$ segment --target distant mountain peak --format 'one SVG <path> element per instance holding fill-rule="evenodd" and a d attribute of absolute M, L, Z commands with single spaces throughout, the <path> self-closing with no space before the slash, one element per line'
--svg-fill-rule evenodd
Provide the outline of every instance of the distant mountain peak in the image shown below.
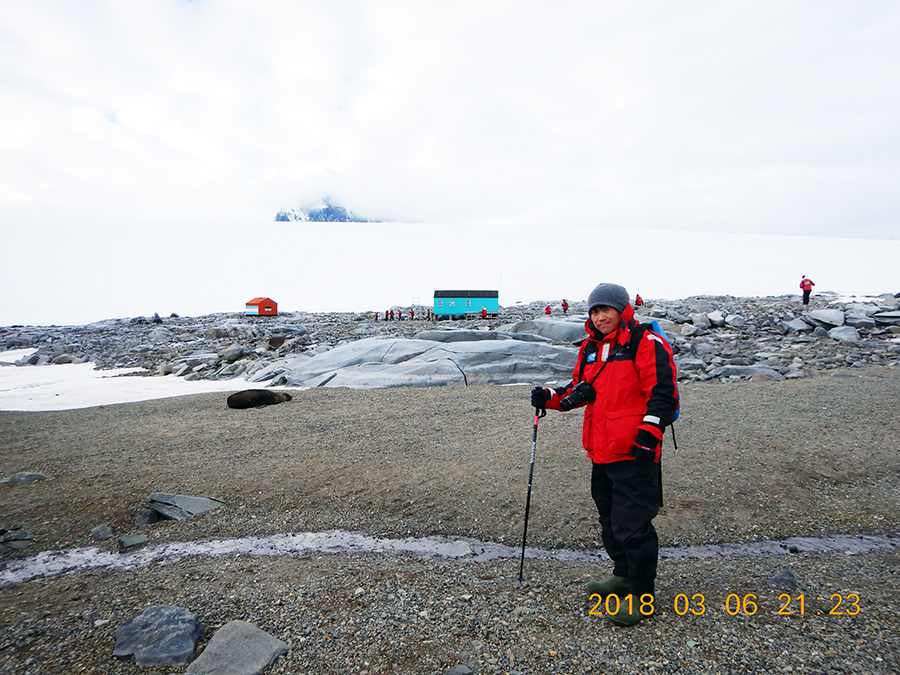
<path fill-rule="evenodd" d="M 291 208 L 279 211 L 274 220 L 279 221 L 324 222 L 375 222 L 354 214 L 341 205 L 326 197 L 319 206 L 308 207 L 307 209 Z"/>

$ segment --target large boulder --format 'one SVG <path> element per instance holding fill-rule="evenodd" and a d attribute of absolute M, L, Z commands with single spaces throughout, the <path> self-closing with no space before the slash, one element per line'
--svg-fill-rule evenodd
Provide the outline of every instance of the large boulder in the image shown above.
<path fill-rule="evenodd" d="M 429 340 L 370 338 L 343 345 L 309 359 L 282 359 L 270 365 L 268 369 L 279 369 L 286 386 L 372 388 L 410 386 L 428 386 L 523 383 L 570 377 L 577 357 L 577 349 L 548 344 L 509 340 L 439 343 Z M 265 370 L 253 376 L 266 378 Z"/>
<path fill-rule="evenodd" d="M 721 311 L 715 310 L 707 314 L 707 318 L 713 327 L 723 327 L 725 324 L 725 318 Z"/>
<path fill-rule="evenodd" d="M 736 314 L 732 314 L 725 319 L 725 323 L 728 327 L 738 329 L 742 328 L 746 326 L 747 322 L 746 318 L 740 315 Z"/>
<path fill-rule="evenodd" d="M 780 381 L 786 379 L 783 375 L 770 367 L 761 365 L 745 366 L 730 365 L 717 368 L 711 371 L 710 375 L 714 377 L 731 377 L 735 376 L 744 377 L 751 377 L 755 375 L 760 375 L 767 379 Z"/>
<path fill-rule="evenodd" d="M 529 333 L 515 333 L 499 331 L 457 330 L 427 330 L 416 334 L 416 339 L 440 342 L 456 342 L 494 340 L 504 340 L 515 339 L 525 341 L 553 343 L 552 339 Z"/>
<path fill-rule="evenodd" d="M 676 357 L 675 360 L 676 367 L 678 372 L 689 371 L 705 371 L 707 364 L 702 359 L 686 357 L 687 358 L 680 358 Z"/>
<path fill-rule="evenodd" d="M 876 323 L 874 319 L 870 317 L 861 315 L 851 315 L 846 316 L 845 322 L 846 326 L 851 326 L 855 328 L 876 328 Z"/>
<path fill-rule="evenodd" d="M 870 317 L 879 311 L 878 307 L 872 304 L 866 303 L 848 303 L 844 308 L 847 315 L 862 316 Z"/>
<path fill-rule="evenodd" d="M 843 342 L 858 342 L 860 339 L 857 329 L 851 326 L 842 326 L 831 329 L 828 334 L 832 339 Z"/>
<path fill-rule="evenodd" d="M 874 320 L 879 324 L 896 325 L 900 325 L 900 311 L 889 311 L 885 312 L 880 312 L 873 315 Z"/>
<path fill-rule="evenodd" d="M 528 333 L 542 336 L 548 338 L 557 343 L 573 343 L 586 338 L 586 332 L 584 328 L 584 322 L 580 320 L 566 321 L 547 319 L 537 319 L 520 322 L 505 328 L 508 333 Z"/>
<path fill-rule="evenodd" d="M 814 330 L 815 327 L 811 325 L 802 319 L 798 318 L 782 323 L 790 334 L 796 332 L 800 333 Z"/>
<path fill-rule="evenodd" d="M 827 329 L 834 327 L 843 326 L 845 319 L 845 313 L 841 310 L 813 310 L 807 313 L 805 318 L 807 322 Z"/>

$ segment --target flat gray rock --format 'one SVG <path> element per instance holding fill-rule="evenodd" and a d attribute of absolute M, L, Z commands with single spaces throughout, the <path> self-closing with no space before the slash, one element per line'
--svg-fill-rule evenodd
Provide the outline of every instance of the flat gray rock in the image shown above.
<path fill-rule="evenodd" d="M 120 659 L 136 661 L 139 665 L 147 667 L 174 666 L 189 664 L 195 658 L 197 642 L 202 631 L 202 625 L 194 614 L 183 608 L 168 605 L 150 607 L 121 625 L 116 631 L 116 642 L 113 655 Z"/>
<path fill-rule="evenodd" d="M 24 484 L 38 481 L 46 477 L 43 473 L 27 472 L 20 472 L 1 480 L 0 483 L 13 484 Z"/>
<path fill-rule="evenodd" d="M 874 319 L 868 316 L 856 315 L 848 315 L 845 320 L 845 325 L 857 328 L 862 328 L 871 329 L 876 327 L 876 323 Z"/>
<path fill-rule="evenodd" d="M 843 311 L 839 310 L 829 310 L 812 310 L 806 316 L 807 321 L 827 329 L 834 327 L 843 326 L 845 319 L 845 315 Z"/>
<path fill-rule="evenodd" d="M 731 365 L 717 368 L 711 371 L 710 375 L 714 377 L 730 377 L 734 376 L 749 377 L 756 375 L 762 375 L 768 379 L 780 381 L 786 378 L 777 371 L 767 366 L 758 365 L 750 366 L 737 366 Z"/>
<path fill-rule="evenodd" d="M 455 330 L 426 330 L 417 334 L 415 339 L 442 342 L 454 342 L 515 339 L 525 341 L 553 343 L 551 339 L 538 335 L 526 333 L 513 333 L 501 331 Z"/>
<path fill-rule="evenodd" d="M 384 388 L 389 387 L 527 383 L 552 379 L 569 379 L 577 356 L 577 349 L 548 344 L 513 340 L 438 343 L 428 340 L 370 338 L 343 345 L 309 359 L 284 359 L 269 367 L 283 370 L 287 386 L 316 387 Z"/>
<path fill-rule="evenodd" d="M 187 667 L 186 674 L 207 675 L 259 675 L 279 657 L 287 654 L 289 648 L 286 644 L 252 624 L 241 620 L 236 620 L 228 623 L 216 632 L 200 656 Z"/>
<path fill-rule="evenodd" d="M 536 319 L 517 323 L 506 328 L 509 333 L 528 333 L 542 336 L 550 339 L 557 343 L 573 343 L 586 337 L 586 332 L 584 328 L 584 320 L 578 319 L 571 321 L 564 321 L 548 319 Z"/>
<path fill-rule="evenodd" d="M 900 325 L 900 311 L 889 311 L 885 312 L 880 312 L 873 315 L 873 317 L 877 323 L 892 325 Z"/>
<path fill-rule="evenodd" d="M 151 493 L 148 498 L 150 508 L 169 519 L 176 520 L 187 520 L 201 513 L 221 507 L 225 503 L 218 500 L 182 495 L 163 493 Z"/>
<path fill-rule="evenodd" d="M 848 315 L 865 316 L 870 317 L 878 312 L 879 308 L 874 305 L 866 303 L 849 303 L 844 306 L 845 311 Z"/>
<path fill-rule="evenodd" d="M 828 334 L 832 339 L 843 342 L 856 342 L 860 341 L 860 337 L 856 328 L 852 326 L 840 326 L 832 329 L 828 331 Z"/>
<path fill-rule="evenodd" d="M 802 319 L 796 317 L 795 319 L 788 321 L 783 324 L 788 330 L 790 332 L 798 332 L 800 333 L 812 331 L 814 327 Z"/>
<path fill-rule="evenodd" d="M 91 531 L 91 535 L 98 540 L 107 540 L 115 537 L 116 535 L 114 530 L 108 524 L 104 524 L 94 527 Z"/>
<path fill-rule="evenodd" d="M 692 358 L 683 358 L 681 359 L 676 357 L 675 361 L 678 372 L 685 371 L 705 371 L 707 364 L 702 359 Z"/>

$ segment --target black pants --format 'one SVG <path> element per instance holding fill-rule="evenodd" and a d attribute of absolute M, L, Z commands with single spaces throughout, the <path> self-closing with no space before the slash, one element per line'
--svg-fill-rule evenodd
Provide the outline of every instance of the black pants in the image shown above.
<path fill-rule="evenodd" d="M 803 293 L 803 304 L 808 306 L 810 297 L 811 292 L 810 290 L 804 290 Z"/>
<path fill-rule="evenodd" d="M 613 574 L 628 578 L 631 592 L 637 597 L 645 593 L 654 593 L 658 558 L 658 537 L 652 521 L 659 511 L 660 473 L 658 464 L 640 465 L 633 461 L 628 460 L 607 464 L 593 464 L 591 487 L 592 496 L 598 509 L 603 545 L 614 564 Z"/>

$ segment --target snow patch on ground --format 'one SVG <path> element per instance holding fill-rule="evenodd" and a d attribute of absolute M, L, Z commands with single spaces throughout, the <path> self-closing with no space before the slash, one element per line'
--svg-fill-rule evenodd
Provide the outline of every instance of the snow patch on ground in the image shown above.
<path fill-rule="evenodd" d="M 0 411 L 57 411 L 133 402 L 218 391 L 227 392 L 237 391 L 247 388 L 244 378 L 221 381 L 201 380 L 191 382 L 173 376 L 151 377 L 132 375 L 144 369 L 134 368 L 96 370 L 93 363 L 15 367 L 12 363 L 34 352 L 30 348 L 0 352 Z"/>

